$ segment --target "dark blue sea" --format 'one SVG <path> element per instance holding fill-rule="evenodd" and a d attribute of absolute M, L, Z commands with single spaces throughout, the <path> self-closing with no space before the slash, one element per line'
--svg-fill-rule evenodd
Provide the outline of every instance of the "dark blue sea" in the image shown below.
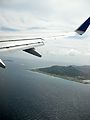
<path fill-rule="evenodd" d="M 39 60 L 35 60 L 33 61 L 30 59 L 26 60 L 26 59 L 9 58 L 4 60 L 4 61 L 7 65 L 6 69 L 4 69 L 0 68 L 0 120 L 90 120 L 90 84 L 86 84 L 78 83 L 60 78 L 55 77 L 43 74 L 30 71 L 30 69 L 40 67 L 44 67 L 50 65 L 50 63 L 45 63 L 43 60 L 42 64 Z"/>

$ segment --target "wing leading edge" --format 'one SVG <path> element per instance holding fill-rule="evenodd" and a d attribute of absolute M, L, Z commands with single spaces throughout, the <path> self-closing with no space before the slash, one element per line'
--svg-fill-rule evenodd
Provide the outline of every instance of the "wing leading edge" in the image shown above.
<path fill-rule="evenodd" d="M 44 45 L 44 39 L 40 38 L 33 38 L 31 39 L 18 39 L 14 40 L 16 39 L 12 40 L 4 40 L 0 41 L 0 52 L 8 51 L 15 50 L 20 49 L 18 50 L 23 50 L 25 52 L 29 53 L 38 57 L 42 57 L 41 56 L 38 52 L 35 51 L 35 47 L 38 47 Z M 5 68 L 6 67 L 2 60 L 0 58 L 0 67 Z"/>

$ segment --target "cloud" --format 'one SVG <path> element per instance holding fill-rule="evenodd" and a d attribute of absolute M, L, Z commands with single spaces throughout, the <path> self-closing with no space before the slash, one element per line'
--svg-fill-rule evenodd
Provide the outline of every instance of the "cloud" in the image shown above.
<path fill-rule="evenodd" d="M 42 26 L 46 24 L 46 22 L 29 13 L 25 12 L 23 12 L 17 11 L 19 12 L 8 10 L 3 10 L 3 12 L 0 11 L 0 27 L 1 29 L 7 27 L 5 28 L 10 28 L 22 30 L 26 30 L 32 28 L 41 28 L 45 26 Z"/>
<path fill-rule="evenodd" d="M 44 16 L 50 15 L 53 13 L 50 11 L 53 11 L 52 5 L 51 4 L 50 6 L 51 2 L 50 0 L 47 2 L 44 0 L 18 0 L 20 1 L 16 0 L 10 0 L 8 3 L 8 0 L 3 0 L 5 1 L 0 1 L 1 5 L 0 3 L 1 8 L 13 10 L 18 11 L 25 11 L 29 13 L 29 12 L 32 13 L 37 16 L 41 16 L 45 15 Z"/>
<path fill-rule="evenodd" d="M 47 54 L 48 52 L 49 54 L 57 56 L 58 54 L 58 56 L 62 55 L 67 56 L 75 56 L 82 55 L 82 54 L 79 50 L 73 49 L 62 48 L 59 48 L 55 49 L 51 51 L 48 50 Z M 57 51 L 58 51 L 58 52 L 57 53 Z"/>
<path fill-rule="evenodd" d="M 0 8 L 9 9 L 19 11 L 25 11 L 30 12 L 36 15 L 36 16 L 43 17 L 47 19 L 46 17 L 48 17 L 48 19 L 53 19 L 57 20 L 58 17 L 58 19 L 60 18 L 61 20 L 63 16 L 63 19 L 67 21 L 71 21 L 72 17 L 74 18 L 72 19 L 77 19 L 75 18 L 76 16 L 79 17 L 81 16 L 82 19 L 84 16 L 88 16 L 89 15 L 90 7 L 89 8 L 90 1 L 88 0 L 72 0 L 74 1 L 70 0 L 47 0 L 49 1 L 43 0 L 0 0 Z M 70 18 L 71 16 L 71 20 Z"/>
<path fill-rule="evenodd" d="M 67 51 L 67 55 L 73 56 L 80 55 L 82 53 L 80 51 L 73 49 L 71 49 Z"/>
<path fill-rule="evenodd" d="M 36 25 L 35 23 L 40 20 L 40 22 L 37 22 L 37 23 L 39 27 L 43 25 L 43 26 L 46 25 L 49 27 L 57 26 L 60 30 L 60 26 L 64 26 L 65 25 L 67 30 L 67 27 L 71 29 L 75 26 L 75 24 L 81 23 L 80 22 L 88 17 L 90 13 L 90 6 L 89 8 L 90 1 L 88 0 L 72 0 L 62 0 L 47 0 L 49 1 L 43 0 L 0 0 L 0 15 L 1 17 L 3 12 L 4 13 L 3 18 L 4 16 L 4 21 L 9 22 L 9 23 L 11 22 L 11 26 L 13 26 L 17 24 L 23 29 L 28 26 L 34 24 L 32 25 Z M 31 15 L 38 19 L 34 22 L 34 19 L 32 23 L 32 19 Z M 13 21 L 14 24 L 12 24 Z M 1 24 L 3 24 L 2 22 Z M 86 9 L 83 9 L 84 8 Z M 10 20 L 11 18 L 11 21 Z"/>
<path fill-rule="evenodd" d="M 0 0 L 0 27 L 4 29 L 6 27 L 8 31 L 8 28 L 13 29 L 11 28 L 22 30 L 27 30 L 28 27 L 29 29 L 30 27 L 29 32 L 31 32 L 31 28 L 37 29 L 38 32 L 38 28 L 41 28 L 56 29 L 61 30 L 57 33 L 61 33 L 61 31 L 70 32 L 69 31 L 73 32 L 82 22 L 90 16 L 90 0 L 47 0 Z M 81 37 L 72 37 L 72 33 L 71 32 L 71 37 L 69 33 L 69 35 L 70 37 L 61 37 L 57 39 L 54 40 L 50 39 L 45 41 L 48 41 L 43 48 L 39 48 L 43 56 L 44 56 L 45 54 L 46 58 L 52 59 L 53 58 L 55 60 L 60 61 L 61 59 L 67 61 L 67 57 L 68 57 L 68 61 L 71 61 L 72 63 L 72 59 L 76 58 L 81 61 L 80 62 L 84 59 L 90 58 L 90 42 L 89 37 L 90 39 L 89 28 L 86 33 Z M 53 31 L 51 31 L 47 32 L 47 37 Z M 60 57 L 62 56 L 66 57 L 63 59 Z M 53 37 L 55 32 L 52 33 Z M 83 57 L 81 59 L 81 56 L 85 56 Z M 45 33 L 41 33 L 42 35 Z"/>
<path fill-rule="evenodd" d="M 89 56 L 90 56 L 90 52 L 89 52 L 84 55 Z"/>

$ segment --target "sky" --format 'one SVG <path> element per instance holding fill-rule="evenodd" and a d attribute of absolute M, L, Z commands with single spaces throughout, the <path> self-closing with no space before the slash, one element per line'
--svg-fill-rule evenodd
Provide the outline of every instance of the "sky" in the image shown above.
<path fill-rule="evenodd" d="M 12 30 L 13 29 L 21 31 L 27 31 L 31 32 L 34 28 L 37 31 L 43 30 L 43 29 L 47 31 L 48 30 L 55 30 L 54 32 L 58 30 L 61 32 L 72 32 L 83 22 L 89 17 L 90 17 L 90 0 L 0 0 L 0 30 L 1 32 L 4 31 Z M 55 39 L 50 39 L 46 40 L 46 45 L 38 49 L 41 53 L 43 56 L 43 58 L 41 59 L 47 60 L 47 58 L 50 60 L 54 61 L 58 61 L 67 62 L 74 64 L 80 63 L 85 64 L 90 64 L 90 39 L 89 41 L 90 35 L 90 27 L 85 34 L 83 36 L 78 38 L 79 37 L 74 38 L 72 37 L 68 37 L 68 36 L 64 38 L 62 37 Z M 37 59 L 39 58 L 35 58 L 33 59 Z"/>
<path fill-rule="evenodd" d="M 26 28 L 37 27 L 49 28 L 50 27 L 59 27 L 66 23 L 67 26 L 72 25 L 78 24 L 80 21 L 85 19 L 89 17 L 90 11 L 90 6 L 89 8 L 90 2 L 89 0 L 0 0 L 0 25 L 6 27 L 6 26 L 9 27 L 17 29 L 26 30 Z"/>

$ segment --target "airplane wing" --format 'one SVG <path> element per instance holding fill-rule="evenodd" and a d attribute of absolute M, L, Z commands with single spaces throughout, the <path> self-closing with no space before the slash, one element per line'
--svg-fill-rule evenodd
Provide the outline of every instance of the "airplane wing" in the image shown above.
<path fill-rule="evenodd" d="M 30 38 L 25 37 L 27 38 L 15 38 L 11 37 L 9 40 L 7 36 L 7 39 L 4 35 L 3 39 L 1 36 L 0 41 L 0 52 L 12 50 L 23 50 L 25 52 L 32 54 L 36 56 L 41 57 L 41 55 L 37 52 L 35 51 L 35 47 L 41 46 L 44 45 L 44 41 L 45 37 L 41 38 L 43 37 L 39 38 L 38 37 L 34 38 L 36 37 Z M 81 25 L 79 28 L 74 31 L 75 32 L 79 34 L 80 35 L 81 35 L 86 31 L 90 24 L 90 17 L 82 24 Z M 6 68 L 4 67 L 6 67 L 2 60 L 0 58 L 0 67 Z M 57 36 L 53 36 L 51 37 L 55 37 Z"/>
<path fill-rule="evenodd" d="M 36 50 L 35 52 L 35 47 L 38 47 L 44 45 L 44 39 L 40 38 L 34 38 L 28 39 L 30 38 L 24 39 L 26 38 L 22 39 L 24 38 L 20 39 L 9 39 L 3 40 L 5 39 L 1 40 L 0 41 L 0 52 L 3 52 L 13 50 L 23 50 L 25 52 L 32 54 L 36 56 L 41 57 L 41 56 Z M 4 67 L 6 67 L 2 60 L 0 58 L 0 67 L 6 68 Z"/>

